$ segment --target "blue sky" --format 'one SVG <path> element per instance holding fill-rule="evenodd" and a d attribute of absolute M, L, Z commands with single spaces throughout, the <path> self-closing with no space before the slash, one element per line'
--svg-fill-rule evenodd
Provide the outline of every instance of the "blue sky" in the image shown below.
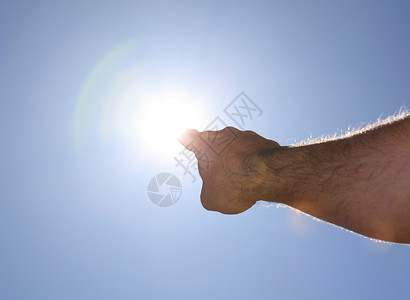
<path fill-rule="evenodd" d="M 407 246 L 376 243 L 346 231 L 281 208 L 256 206 L 241 215 L 229 216 L 204 211 L 199 202 L 200 181 L 193 183 L 175 165 L 174 152 L 158 155 L 143 150 L 146 146 L 133 131 L 133 118 L 145 113 L 139 109 L 145 94 L 175 88 L 186 91 L 193 104 L 206 108 L 199 110 L 204 126 L 214 118 L 243 90 L 264 111 L 262 116 L 249 122 L 246 127 L 285 145 L 308 138 L 326 135 L 390 115 L 410 102 L 410 3 L 406 1 L 47 1 L 3 1 L 0 5 L 0 127 L 1 146 L 0 215 L 0 299 L 7 299 L 290 299 L 362 299 L 409 298 L 410 250 Z M 183 188 L 181 199 L 171 208 L 159 208 L 149 201 L 146 191 L 149 180 L 159 172 L 171 172 L 180 178 Z M 120 95 L 122 86 L 131 84 L 133 93 L 128 99 Z"/>

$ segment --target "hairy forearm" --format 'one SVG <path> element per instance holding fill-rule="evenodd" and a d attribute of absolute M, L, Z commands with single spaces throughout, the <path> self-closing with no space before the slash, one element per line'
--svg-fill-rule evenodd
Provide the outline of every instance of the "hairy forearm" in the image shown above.
<path fill-rule="evenodd" d="M 283 147 L 262 152 L 261 156 L 266 165 L 271 170 L 266 174 L 274 174 L 265 180 L 262 198 L 266 200 L 284 203 L 313 216 L 373 238 L 397 242 L 410 243 L 410 117 L 403 119 L 348 137 L 316 144 L 294 147 Z"/>

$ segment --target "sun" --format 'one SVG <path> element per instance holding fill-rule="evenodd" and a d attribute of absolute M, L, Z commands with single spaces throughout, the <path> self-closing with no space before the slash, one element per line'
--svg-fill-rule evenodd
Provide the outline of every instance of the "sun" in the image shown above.
<path fill-rule="evenodd" d="M 141 146 L 148 150 L 152 154 L 171 155 L 175 155 L 177 150 L 181 151 L 181 146 L 178 142 L 178 139 L 183 132 L 185 128 L 194 128 L 201 129 L 201 126 L 204 126 L 203 119 L 204 110 L 199 100 L 180 91 L 171 90 L 159 94 L 155 94 L 145 98 L 143 104 L 139 110 L 136 125 L 137 132 Z"/>

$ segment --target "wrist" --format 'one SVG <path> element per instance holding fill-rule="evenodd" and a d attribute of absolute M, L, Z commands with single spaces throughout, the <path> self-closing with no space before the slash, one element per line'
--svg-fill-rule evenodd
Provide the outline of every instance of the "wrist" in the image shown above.
<path fill-rule="evenodd" d="M 262 195 L 262 200 L 286 204 L 287 205 L 295 206 L 295 202 L 306 197 L 312 187 L 307 183 L 311 182 L 314 175 L 314 163 L 308 153 L 307 147 L 294 147 L 283 146 L 266 150 L 259 153 L 260 158 L 266 170 L 266 175 L 261 187 Z"/>
<path fill-rule="evenodd" d="M 285 178 L 286 168 L 289 164 L 287 160 L 289 160 L 288 156 L 289 148 L 285 146 L 281 146 L 275 148 L 263 150 L 257 154 L 261 162 L 264 172 L 263 176 L 263 180 L 259 189 L 261 193 L 260 200 L 282 203 L 286 203 L 289 196 L 286 187 L 285 189 L 287 179 Z"/>

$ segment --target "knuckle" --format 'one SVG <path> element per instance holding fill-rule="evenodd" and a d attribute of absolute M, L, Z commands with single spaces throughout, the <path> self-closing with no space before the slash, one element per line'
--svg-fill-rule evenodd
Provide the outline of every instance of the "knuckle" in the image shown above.
<path fill-rule="evenodd" d="M 236 132 L 240 131 L 236 128 L 232 126 L 228 126 L 226 127 L 222 130 L 227 131 L 232 131 Z"/>
<path fill-rule="evenodd" d="M 258 134 L 255 132 L 251 130 L 247 130 L 243 132 L 245 133 L 244 134 L 248 135 L 250 137 L 255 137 L 253 138 L 260 137 L 259 134 Z"/>

